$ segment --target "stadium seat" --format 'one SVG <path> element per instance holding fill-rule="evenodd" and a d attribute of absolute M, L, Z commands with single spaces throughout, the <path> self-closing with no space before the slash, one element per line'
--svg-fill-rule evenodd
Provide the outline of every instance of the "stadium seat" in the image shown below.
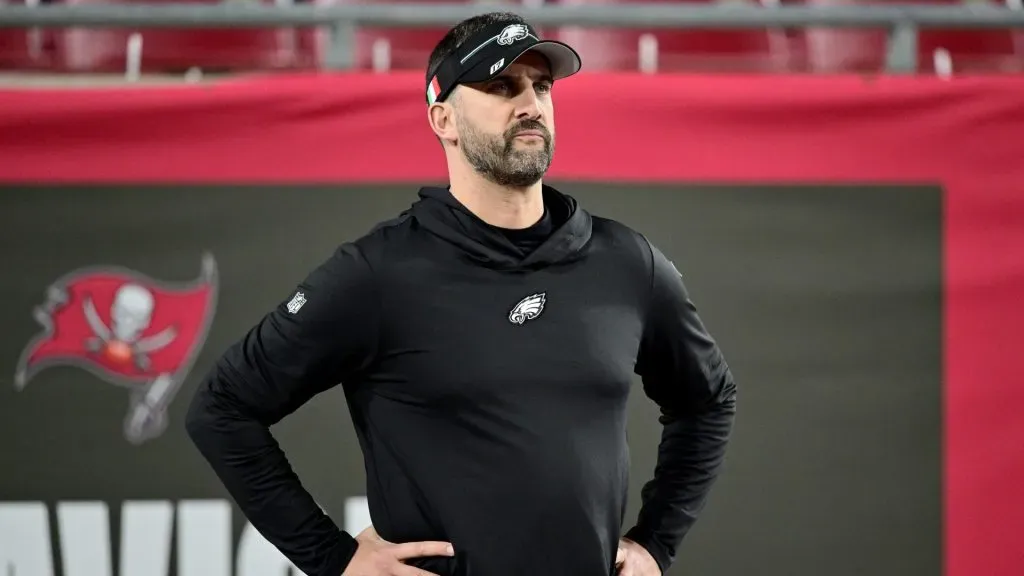
<path fill-rule="evenodd" d="M 920 37 L 919 50 L 919 69 L 923 72 L 982 73 L 1024 72 L 1024 46 L 1020 32 L 1009 28 L 1002 30 L 923 30 Z M 988 0 L 996 4 L 1005 3 Z M 1020 10 L 1019 2 L 1014 6 Z"/>
<path fill-rule="evenodd" d="M 356 30 L 354 41 L 354 62 L 357 69 L 378 71 L 403 70 L 424 71 L 431 51 L 448 30 L 444 26 L 435 28 L 361 27 Z M 300 60 L 304 62 L 321 62 L 329 45 L 328 34 L 326 30 L 301 31 L 299 43 Z M 310 0 L 319 5 L 332 5 L 340 3 L 356 3 L 370 1 L 377 3 L 412 2 L 428 4 L 459 2 L 471 3 L 478 0 Z M 515 10 L 516 5 L 541 5 L 545 0 L 507 0 L 502 4 L 494 4 L 494 10 Z M 538 31 L 542 36 L 551 37 L 557 33 L 555 28 L 538 27 Z"/>
<path fill-rule="evenodd" d="M 789 34 L 780 30 L 722 30 L 617 29 L 609 28 L 565 26 L 558 33 L 559 38 L 577 47 L 587 70 L 735 72 L 769 72 L 790 71 L 800 68 L 799 52 L 792 50 L 793 44 Z M 555 0 L 564 5 L 657 2 L 673 4 L 683 2 L 715 2 L 719 0 Z M 724 0 L 738 2 L 757 2 L 757 0 Z"/>
<path fill-rule="evenodd" d="M 0 28 L 0 71 L 44 71 L 50 69 L 53 64 L 53 33 L 50 29 Z M 38 1 L 30 0 L 0 0 L 0 10 L 4 4 L 15 5 L 38 5 Z"/>
<path fill-rule="evenodd" d="M 970 30 L 924 29 L 919 31 L 918 60 L 918 72 L 931 73 L 1024 72 L 1024 44 L 1020 33 L 1012 30 Z M 883 71 L 888 36 L 886 30 L 850 30 L 810 27 L 805 32 L 807 58 L 811 72 L 861 72 L 874 73 Z M 880 3 L 867 0 L 805 0 L 809 4 L 842 5 Z M 956 4 L 961 0 L 905 0 L 906 3 L 927 4 Z M 997 0 L 976 0 L 983 2 L 1004 3 Z"/>
<path fill-rule="evenodd" d="M 140 56 L 139 71 L 179 73 L 195 67 L 207 72 L 315 68 L 322 64 L 329 38 L 327 30 L 313 28 L 128 30 L 87 27 L 63 29 L 0 29 L 0 70 L 96 72 L 124 73 L 132 56 Z M 820 28 L 722 31 L 711 30 L 630 29 L 568 26 L 540 30 L 544 36 L 565 40 L 581 51 L 586 71 L 611 70 L 729 72 L 843 72 L 878 73 L 884 70 L 887 36 L 886 30 Z M 1024 72 L 1024 32 L 1015 30 L 922 30 L 919 37 L 919 71 L 929 73 Z M 423 70 L 431 49 L 445 32 L 445 28 L 364 27 L 356 30 L 353 44 L 355 67 L 366 70 Z M 770 6 L 789 2 L 818 5 L 885 3 L 889 0 L 511 0 L 513 6 L 549 3 L 594 4 L 652 2 L 666 3 L 757 2 Z M 35 4 L 52 1 L 74 4 L 164 2 L 216 3 L 223 0 L 1 0 L 0 4 Z M 901 0 L 908 3 L 945 4 L 964 2 L 1004 3 L 1021 10 L 1024 0 Z M 340 2 L 392 3 L 400 0 L 232 0 L 271 3 L 309 2 L 324 5 Z M 452 0 L 404 0 L 432 4 Z"/>
<path fill-rule="evenodd" d="M 397 70 L 423 70 L 430 52 L 446 31 L 446 27 L 430 28 L 410 28 L 360 27 L 355 31 L 354 44 L 354 63 L 357 69 L 382 71 Z M 310 30 L 301 32 L 300 51 L 304 60 L 313 60 L 322 62 L 330 42 L 327 30 Z M 315 4 L 324 6 L 351 3 L 360 3 L 368 0 L 313 0 Z M 419 3 L 449 3 L 453 0 L 410 0 Z M 383 4 L 409 0 L 372 0 L 378 4 Z M 310 52 L 315 52 L 315 56 L 310 56 Z"/>
<path fill-rule="evenodd" d="M 295 63 L 295 30 L 288 29 L 137 29 L 71 28 L 57 35 L 57 49 L 63 68 L 73 72 L 123 72 L 136 47 L 140 56 L 139 69 L 144 72 L 181 72 L 194 68 L 212 72 L 262 70 L 292 67 Z M 131 4 L 134 0 L 63 0 L 70 4 L 87 4 L 108 3 Z M 218 0 L 138 0 L 150 3 L 216 3 Z"/>

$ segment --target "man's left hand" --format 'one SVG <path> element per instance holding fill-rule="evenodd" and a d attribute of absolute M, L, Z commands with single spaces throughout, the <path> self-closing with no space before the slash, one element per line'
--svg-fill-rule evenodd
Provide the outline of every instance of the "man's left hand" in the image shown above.
<path fill-rule="evenodd" d="M 631 540 L 623 538 L 619 543 L 616 561 L 617 572 L 618 576 L 662 576 L 660 568 L 649 552 L 642 546 Z"/>

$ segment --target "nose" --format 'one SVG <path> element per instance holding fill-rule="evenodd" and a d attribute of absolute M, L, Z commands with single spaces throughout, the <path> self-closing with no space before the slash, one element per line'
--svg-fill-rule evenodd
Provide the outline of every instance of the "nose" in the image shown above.
<path fill-rule="evenodd" d="M 542 113 L 539 99 L 537 93 L 531 88 L 522 91 L 517 95 L 516 108 L 516 118 L 521 120 L 526 119 L 538 120 Z"/>

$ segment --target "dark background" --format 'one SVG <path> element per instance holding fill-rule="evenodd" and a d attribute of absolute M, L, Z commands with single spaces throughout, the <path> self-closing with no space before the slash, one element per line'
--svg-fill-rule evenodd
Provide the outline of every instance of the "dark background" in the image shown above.
<path fill-rule="evenodd" d="M 555 183 L 597 215 L 613 217 L 646 233 L 679 267 L 709 329 L 722 346 L 739 382 L 739 413 L 726 467 L 698 524 L 685 542 L 674 575 L 836 576 L 938 576 L 941 572 L 941 197 L 940 189 L 879 186 L 627 186 Z M 125 499 L 227 498 L 216 479 L 187 440 L 180 424 L 197 379 L 220 353 L 341 242 L 357 237 L 415 200 L 416 186 L 300 187 L 79 187 L 0 188 L 0 327 L 0 501 L 100 499 L 115 507 Z M 52 281 L 78 267 L 120 265 L 168 282 L 195 279 L 204 250 L 217 258 L 220 288 L 216 314 L 206 345 L 170 409 L 171 425 L 164 435 L 139 447 L 128 444 L 120 428 L 129 402 L 126 391 L 73 368 L 48 368 L 17 393 L 13 381 L 19 354 L 39 328 L 30 314 Z M 341 526 L 344 497 L 363 494 L 364 467 L 339 388 L 319 397 L 274 429 L 309 490 Z M 632 483 L 627 525 L 636 517 L 640 485 L 652 472 L 659 431 L 656 409 L 637 386 L 631 400 Z"/>

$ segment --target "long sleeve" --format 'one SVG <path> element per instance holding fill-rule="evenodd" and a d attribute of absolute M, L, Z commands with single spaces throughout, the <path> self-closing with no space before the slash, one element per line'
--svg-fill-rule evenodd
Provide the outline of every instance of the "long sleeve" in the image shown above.
<path fill-rule="evenodd" d="M 664 574 L 675 560 L 678 547 L 696 520 L 719 473 L 735 416 L 736 386 L 721 351 L 702 323 L 677 269 L 657 248 L 651 246 L 652 264 L 652 283 L 645 324 L 636 366 L 646 394 L 660 407 L 663 429 L 653 478 L 642 488 L 642 505 L 636 525 L 626 532 L 626 536 L 646 548 L 656 560 Z"/>
<path fill-rule="evenodd" d="M 358 547 L 353 537 L 343 531 L 323 512 L 303 486 L 268 428 L 320 393 L 359 374 L 372 360 L 377 342 L 379 299 L 369 265 L 354 245 L 345 244 L 309 274 L 296 288 L 222 355 L 196 391 L 188 410 L 185 426 L 190 437 L 253 526 L 308 576 L 340 576 Z"/>

